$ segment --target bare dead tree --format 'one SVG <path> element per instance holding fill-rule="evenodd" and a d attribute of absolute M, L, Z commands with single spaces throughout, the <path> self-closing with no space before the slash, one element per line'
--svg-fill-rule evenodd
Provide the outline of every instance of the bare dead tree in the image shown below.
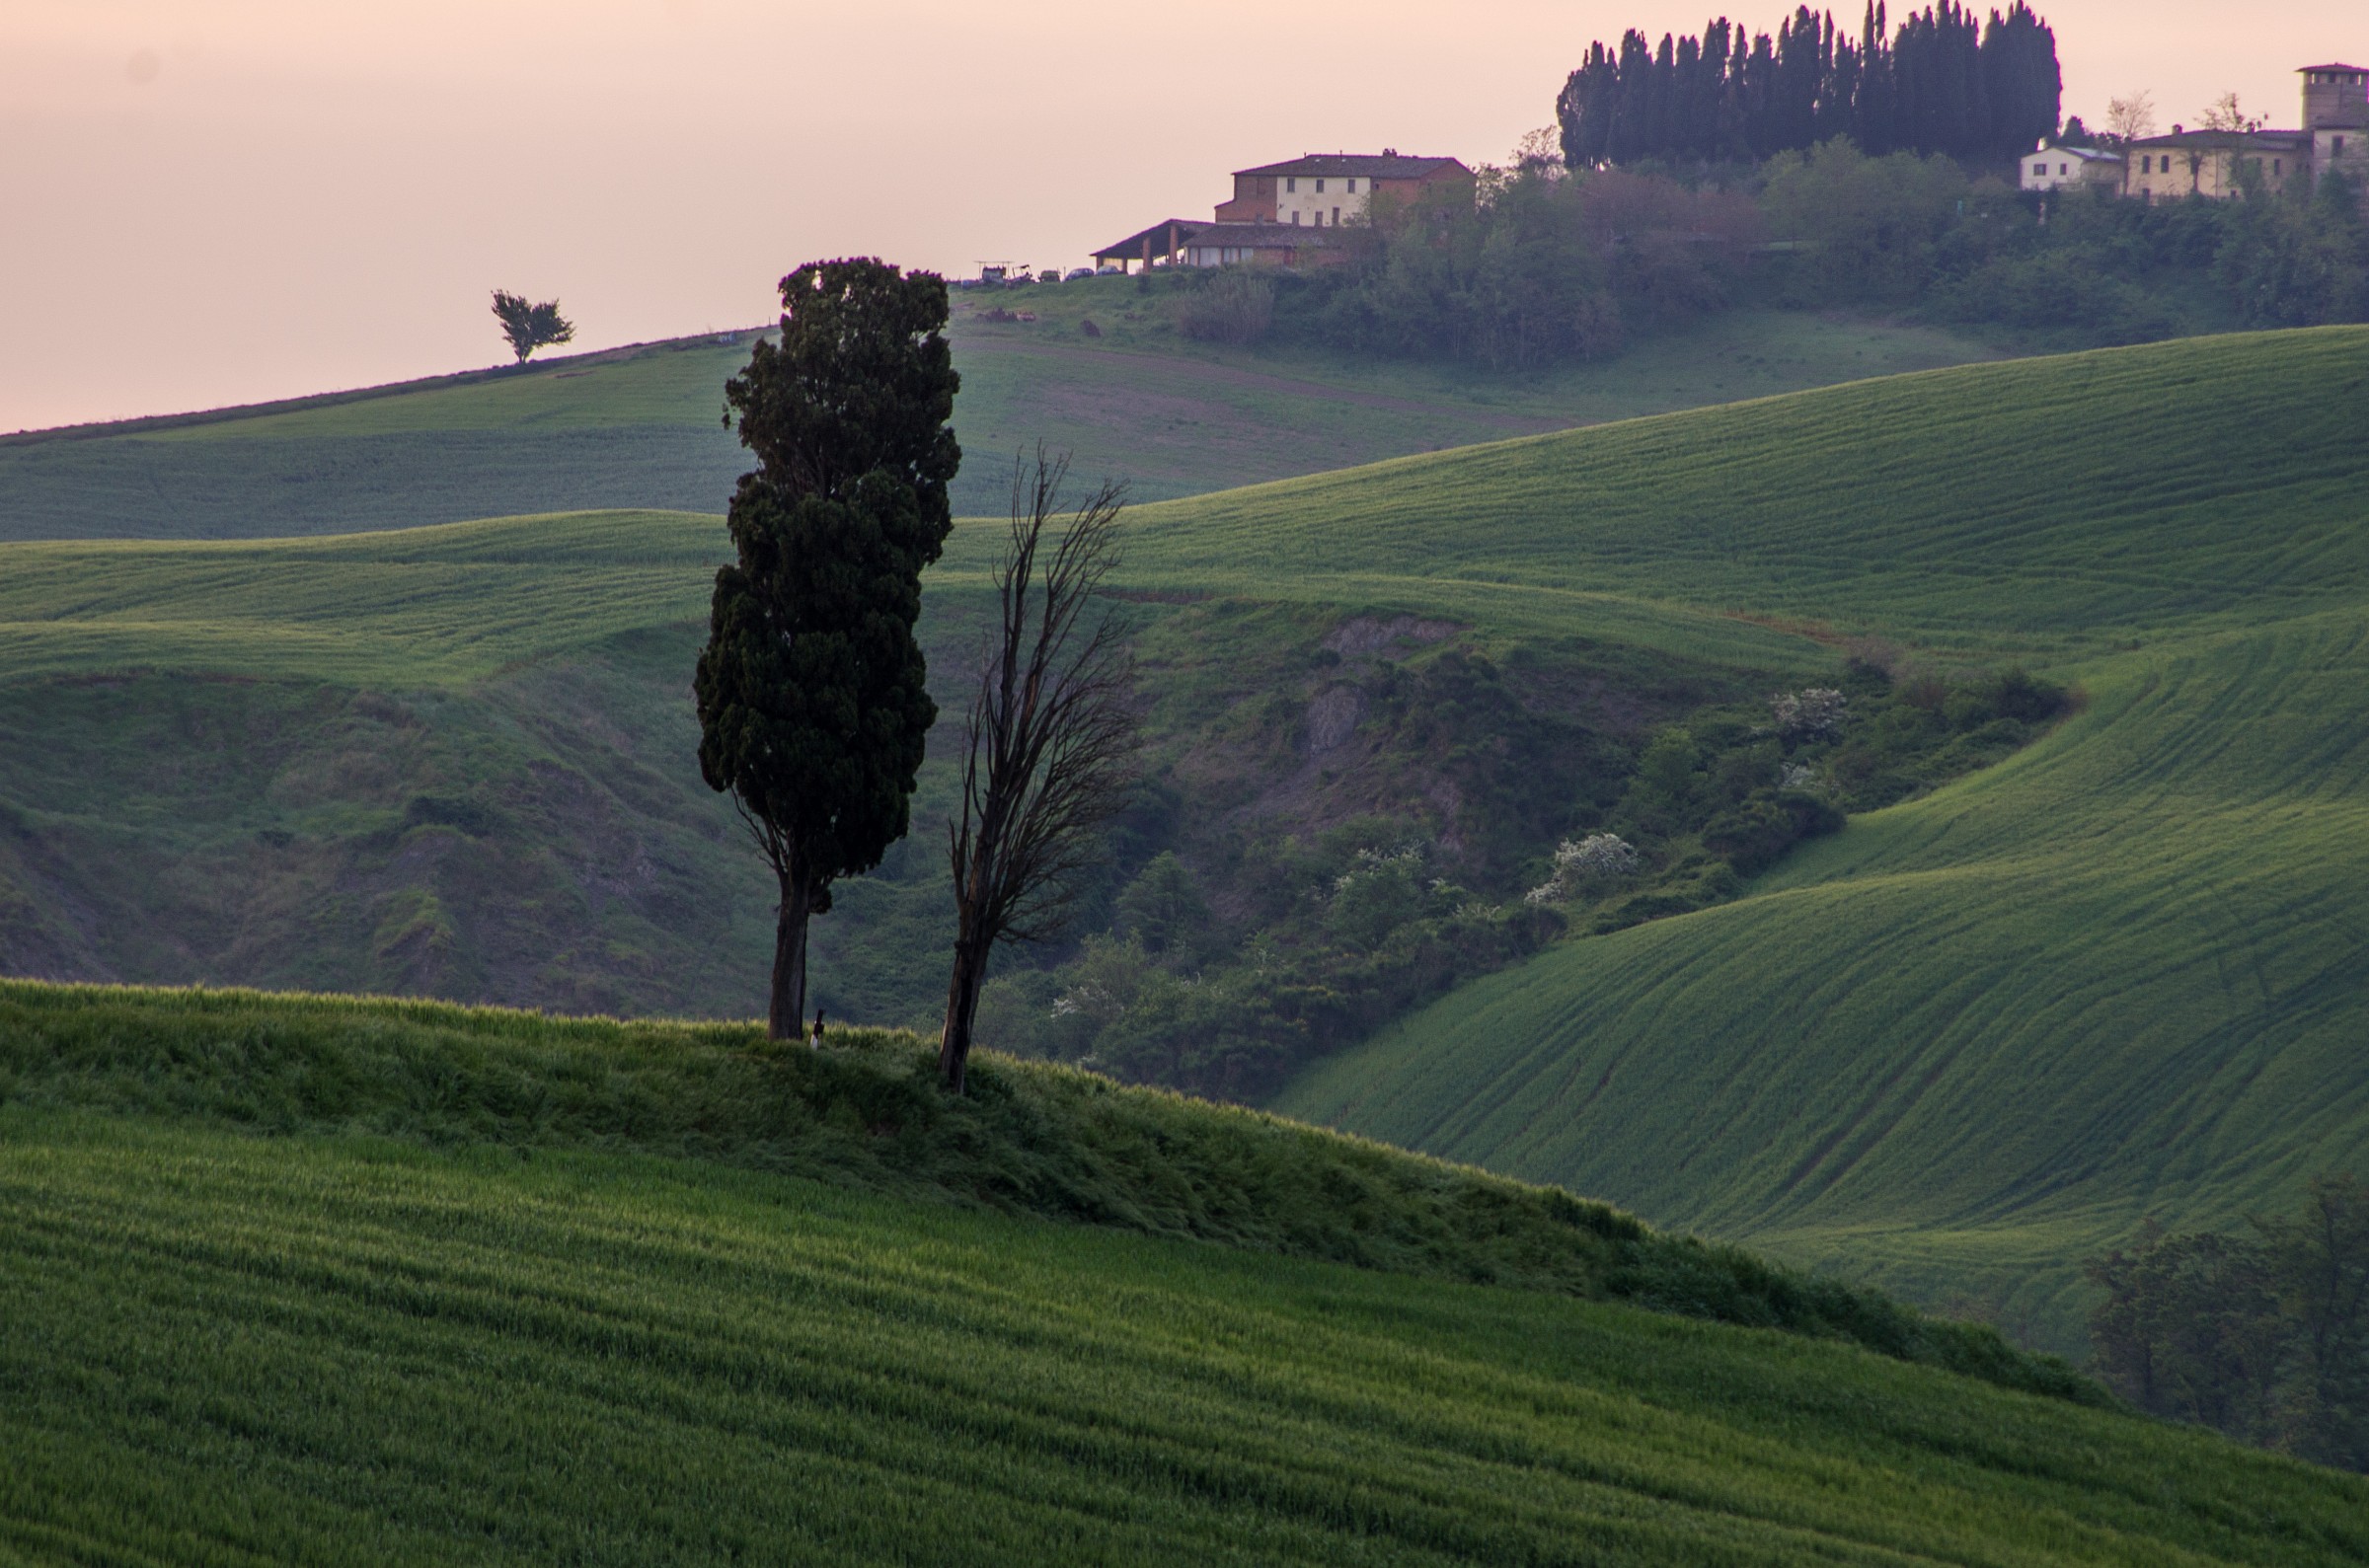
<path fill-rule="evenodd" d="M 1132 704 L 1133 665 L 1114 617 L 1089 615 L 1100 585 L 1118 562 L 1116 529 L 1124 487 L 1107 482 L 1060 524 L 1058 517 L 1070 460 L 1047 457 L 1040 444 L 1032 464 L 1016 462 L 1010 537 L 995 575 L 1000 623 L 985 649 L 966 722 L 960 818 L 949 824 L 950 860 L 957 905 L 957 927 L 941 1048 L 941 1074 L 948 1089 L 963 1092 L 976 1009 L 996 943 L 1040 940 L 1060 929 L 1079 890 L 1079 875 L 1098 859 L 1103 825 L 1122 806 L 1134 783 L 1139 728 Z"/>

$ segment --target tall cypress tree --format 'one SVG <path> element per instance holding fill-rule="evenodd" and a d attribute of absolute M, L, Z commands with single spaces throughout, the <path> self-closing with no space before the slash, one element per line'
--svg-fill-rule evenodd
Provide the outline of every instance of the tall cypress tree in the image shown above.
<path fill-rule="evenodd" d="M 779 891 L 768 1029 L 775 1039 L 795 1036 L 804 1013 L 807 921 L 830 908 L 833 881 L 871 869 L 909 826 L 909 799 L 936 709 L 925 688 L 926 663 L 915 637 L 922 568 L 937 559 L 952 525 L 947 488 L 961 456 L 948 421 L 959 383 L 942 331 L 950 314 L 944 279 L 867 259 L 809 263 L 783 279 L 779 345 L 760 339 L 747 367 L 726 385 L 729 414 L 759 465 L 739 481 L 726 519 L 737 559 L 717 573 L 709 638 L 695 673 L 702 774 L 712 788 L 728 793 L 775 875 Z"/>
<path fill-rule="evenodd" d="M 1800 5 L 1773 35 L 1750 35 L 1723 17 L 1709 24 L 1700 38 L 1664 37 L 1656 49 L 1635 29 L 1625 34 L 1617 54 L 1598 42 L 1567 81 L 1557 105 L 1567 155 L 1575 166 L 1660 157 L 1755 159 L 1847 135 L 1872 156 L 1902 149 L 1966 158 L 2010 158 L 2054 129 L 2062 94 L 2053 34 L 2024 0 L 1984 22 L 1959 0 L 1943 0 L 1909 16 L 1891 37 L 1882 0 L 1872 0 L 1855 42 L 1830 15 Z"/>

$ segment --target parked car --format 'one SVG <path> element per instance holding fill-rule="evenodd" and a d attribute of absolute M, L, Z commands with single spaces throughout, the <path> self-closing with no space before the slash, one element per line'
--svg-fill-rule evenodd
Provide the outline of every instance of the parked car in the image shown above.
<path fill-rule="evenodd" d="M 1065 280 L 1072 281 L 1091 277 L 1096 275 L 1094 268 L 1080 266 L 1072 269 L 1065 276 Z"/>
<path fill-rule="evenodd" d="M 1123 275 L 1124 267 L 1115 263 L 1104 263 L 1096 269 L 1098 275 Z"/>

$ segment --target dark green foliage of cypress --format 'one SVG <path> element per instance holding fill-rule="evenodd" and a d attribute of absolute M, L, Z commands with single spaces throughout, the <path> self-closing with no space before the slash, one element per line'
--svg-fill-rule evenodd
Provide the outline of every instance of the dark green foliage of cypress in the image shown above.
<path fill-rule="evenodd" d="M 740 480 L 727 516 L 737 560 L 718 572 L 708 642 L 695 675 L 703 778 L 731 796 L 775 872 L 781 893 L 769 1022 L 777 1039 L 798 1031 L 803 1015 L 806 919 L 829 909 L 832 881 L 871 869 L 909 826 L 909 800 L 936 709 L 925 689 L 926 661 L 912 632 L 920 611 L 919 572 L 938 557 L 951 526 L 947 489 L 960 457 L 948 421 L 958 383 L 942 331 L 949 312 L 943 279 L 866 260 L 811 263 L 784 278 L 780 344 L 759 340 L 746 370 L 726 384 L 727 404 L 760 466 Z"/>
<path fill-rule="evenodd" d="M 1872 154 L 1906 150 L 1971 159 L 2009 159 L 2055 129 L 2062 88 L 2052 30 L 2021 0 L 1984 23 L 1954 0 L 1911 15 L 1889 38 L 1882 4 L 1870 5 L 1857 41 L 1837 28 L 1831 15 L 1801 7 L 1771 36 L 1751 36 L 1722 17 L 1698 37 L 1663 38 L 1657 49 L 1632 29 L 1616 51 L 1596 42 L 1563 89 L 1557 107 L 1566 158 L 1575 168 L 1657 159 L 1676 161 L 1752 160 L 1845 136 Z"/>

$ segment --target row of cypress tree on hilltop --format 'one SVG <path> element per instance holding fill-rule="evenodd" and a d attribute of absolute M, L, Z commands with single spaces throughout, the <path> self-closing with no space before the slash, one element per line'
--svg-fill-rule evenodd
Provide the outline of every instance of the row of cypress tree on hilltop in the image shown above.
<path fill-rule="evenodd" d="M 2022 1 L 1978 24 L 1976 12 L 1951 0 L 1912 15 L 1891 36 L 1881 0 L 1873 0 L 1856 39 L 1836 28 L 1832 15 L 1800 7 L 1771 37 L 1719 18 L 1699 37 L 1663 37 L 1657 48 L 1638 30 L 1627 31 L 1617 51 L 1598 41 L 1567 79 L 1557 104 L 1563 150 L 1574 169 L 1639 161 L 1753 161 L 1843 136 L 1877 157 L 1896 150 L 1986 160 L 2012 159 L 2056 129 L 2062 85 L 2052 29 Z"/>

